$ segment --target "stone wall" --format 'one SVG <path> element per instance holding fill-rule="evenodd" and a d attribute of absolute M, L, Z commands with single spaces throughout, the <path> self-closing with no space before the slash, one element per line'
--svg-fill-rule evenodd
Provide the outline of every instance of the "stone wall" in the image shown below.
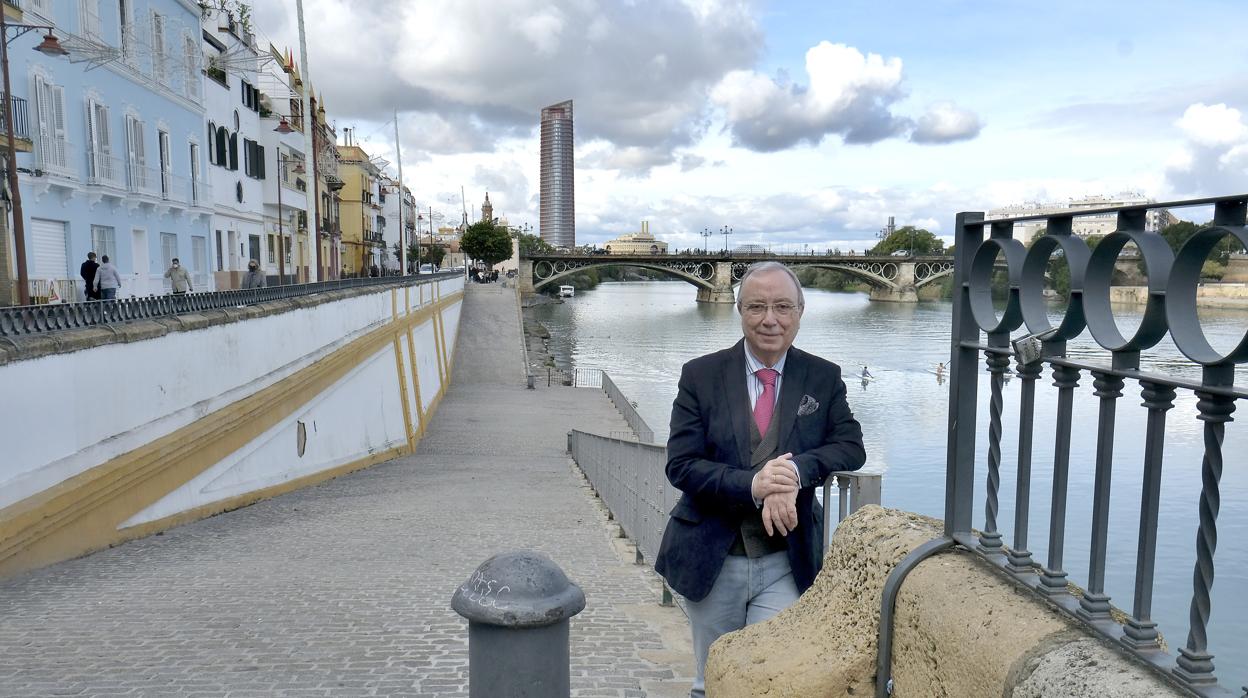
<path fill-rule="evenodd" d="M 1203 283 L 1197 289 L 1197 307 L 1237 309 L 1248 309 L 1248 283 Z M 1147 301 L 1148 294 L 1146 286 L 1115 286 L 1110 288 L 1110 299 L 1112 303 L 1145 305 Z"/>
<path fill-rule="evenodd" d="M 1133 660 L 1088 635 L 1073 621 L 996 573 L 973 554 L 955 549 L 924 561 L 906 578 L 897 601 L 893 660 L 894 696 L 899 698 L 941 696 L 961 698 L 1066 696 L 1151 698 L 1182 695 Z M 840 523 L 815 583 L 796 604 L 770 620 L 724 636 L 712 646 L 706 673 L 708 697 L 731 698 L 774 696 L 873 696 L 881 593 L 888 574 L 911 550 L 941 534 L 940 521 L 869 505 Z"/>

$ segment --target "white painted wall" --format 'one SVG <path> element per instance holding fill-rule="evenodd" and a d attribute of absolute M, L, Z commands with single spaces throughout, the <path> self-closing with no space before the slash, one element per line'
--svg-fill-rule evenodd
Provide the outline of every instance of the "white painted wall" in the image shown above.
<path fill-rule="evenodd" d="M 0 382 L 8 395 L 22 398 L 0 400 L 0 439 L 7 447 L 0 464 L 0 509 L 167 434 L 302 369 L 358 337 L 392 320 L 392 296 L 389 289 L 319 306 L 132 343 L 113 345 L 0 365 Z M 392 342 L 279 424 L 128 522 L 138 523 L 355 461 L 405 442 L 404 421 Z M 423 402 L 428 405 L 441 387 L 430 321 L 413 334 Z M 397 292 L 400 314 L 462 289 L 462 279 L 449 279 Z M 456 332 L 460 302 L 445 309 L 448 349 Z M 306 423 L 307 445 L 303 458 L 296 454 L 297 421 Z M 411 382 L 410 354 L 403 344 L 404 373 Z"/>

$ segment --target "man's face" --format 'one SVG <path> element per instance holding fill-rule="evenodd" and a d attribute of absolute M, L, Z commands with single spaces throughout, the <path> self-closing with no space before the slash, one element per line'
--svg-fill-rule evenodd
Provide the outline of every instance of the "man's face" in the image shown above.
<path fill-rule="evenodd" d="M 799 330 L 802 308 L 799 304 L 798 290 L 789 276 L 782 271 L 775 270 L 752 274 L 740 288 L 738 306 L 741 314 L 742 328 L 745 339 L 752 353 L 759 359 L 770 365 L 779 360 L 792 344 Z M 775 311 L 777 305 L 793 307 L 787 317 Z M 768 306 L 761 314 L 751 312 L 750 307 Z"/>

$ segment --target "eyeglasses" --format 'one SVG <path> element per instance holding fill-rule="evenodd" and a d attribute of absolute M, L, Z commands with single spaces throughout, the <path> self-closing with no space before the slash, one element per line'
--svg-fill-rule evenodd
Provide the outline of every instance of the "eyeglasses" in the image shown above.
<path fill-rule="evenodd" d="M 801 307 L 790 303 L 783 302 L 774 304 L 755 303 L 746 304 L 742 306 L 742 312 L 753 317 L 760 317 L 766 314 L 768 308 L 778 317 L 787 317 L 795 313 Z"/>

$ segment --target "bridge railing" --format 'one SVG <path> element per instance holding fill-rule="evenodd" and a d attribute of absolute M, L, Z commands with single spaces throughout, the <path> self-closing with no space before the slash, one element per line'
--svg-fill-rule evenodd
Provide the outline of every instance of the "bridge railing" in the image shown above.
<path fill-rule="evenodd" d="M 669 483 L 666 476 L 666 448 L 660 445 L 573 430 L 568 437 L 569 452 L 587 478 L 596 495 L 600 497 L 626 535 L 635 541 L 640 557 L 653 562 L 656 558 L 668 515 L 680 497 L 680 492 Z M 822 500 L 827 508 L 834 498 L 837 502 L 837 522 L 866 504 L 880 504 L 881 475 L 856 472 L 842 472 L 828 478 L 822 489 Z M 824 543 L 826 548 L 831 539 L 833 517 L 828 512 L 824 517 Z"/>
<path fill-rule="evenodd" d="M 9 337 L 54 332 L 69 329 L 97 326 L 142 319 L 147 319 L 257 304 L 280 299 L 304 296 L 345 288 L 416 285 L 456 276 L 455 271 L 431 275 L 364 277 L 252 289 L 137 297 L 119 299 L 43 305 L 0 307 L 0 336 Z"/>
<path fill-rule="evenodd" d="M 1211 602 L 1226 429 L 1237 400 L 1248 396 L 1248 389 L 1235 384 L 1235 367 L 1248 359 L 1248 335 L 1226 354 L 1213 349 L 1202 328 L 1196 304 L 1202 266 L 1224 237 L 1248 248 L 1247 195 L 985 221 L 982 213 L 962 213 L 957 216 L 945 527 L 947 534 L 1111 641 L 1128 649 L 1191 692 L 1201 695 L 1230 695 L 1216 680 L 1207 631 L 1213 612 Z M 1177 393 L 1194 394 L 1204 440 L 1189 626 L 1185 641 L 1177 633 L 1170 638 L 1178 656 L 1163 650 L 1152 607 L 1156 563 L 1192 552 L 1157 549 L 1167 412 L 1175 406 Z M 1137 385 L 1145 414 L 1143 464 L 1131 464 L 1123 478 L 1136 478 L 1141 491 L 1131 610 L 1123 625 L 1114 620 L 1105 586 L 1107 559 L 1129 558 L 1128 550 L 1109 550 L 1109 516 L 1117 410 L 1127 384 Z M 1090 529 L 1087 534 L 1089 567 L 1081 594 L 1071 593 L 1064 564 L 1068 486 L 1071 471 L 1070 448 L 1073 429 L 1090 432 L 1091 425 L 1073 424 L 1074 391 L 1084 377 L 1091 377 L 1098 404 Z M 1041 562 L 1028 550 L 1036 384 L 1047 366 L 1057 393 L 1047 557 Z M 1119 252 L 1133 242 L 1148 276 L 1148 300 L 1139 327 L 1127 338 L 1116 325 L 1110 303 L 1110 285 Z M 1213 223 L 1194 234 L 1176 254 L 1158 233 L 1145 231 L 1148 210 L 1213 205 Z M 1007 543 L 998 527 L 1003 422 L 1018 419 L 1013 541 Z M 1140 356 L 1167 336 L 1200 373 L 1200 380 L 1141 370 Z M 1070 292 L 1063 318 L 1053 325 L 1043 298 L 1044 274 L 1051 257 L 1064 259 L 1070 271 Z M 1117 229 L 1092 249 L 1072 232 L 1072 216 L 1107 212 L 1117 216 Z M 976 457 L 976 425 L 980 406 L 978 364 L 984 359 L 989 382 L 986 459 Z M 1046 219 L 1048 232 L 1026 248 L 1011 236 L 1015 221 Z M 987 472 L 981 533 L 973 532 L 975 470 L 983 462 Z M 1009 292 L 1003 310 L 992 297 L 996 259 L 1004 258 Z M 1087 331 L 1104 354 L 1068 353 L 1066 343 Z M 1018 404 L 1004 405 L 1003 387 L 1012 362 L 1021 383 Z M 1118 442 L 1141 435 L 1121 434 Z M 1244 623 L 1243 617 L 1220 622 Z"/>

